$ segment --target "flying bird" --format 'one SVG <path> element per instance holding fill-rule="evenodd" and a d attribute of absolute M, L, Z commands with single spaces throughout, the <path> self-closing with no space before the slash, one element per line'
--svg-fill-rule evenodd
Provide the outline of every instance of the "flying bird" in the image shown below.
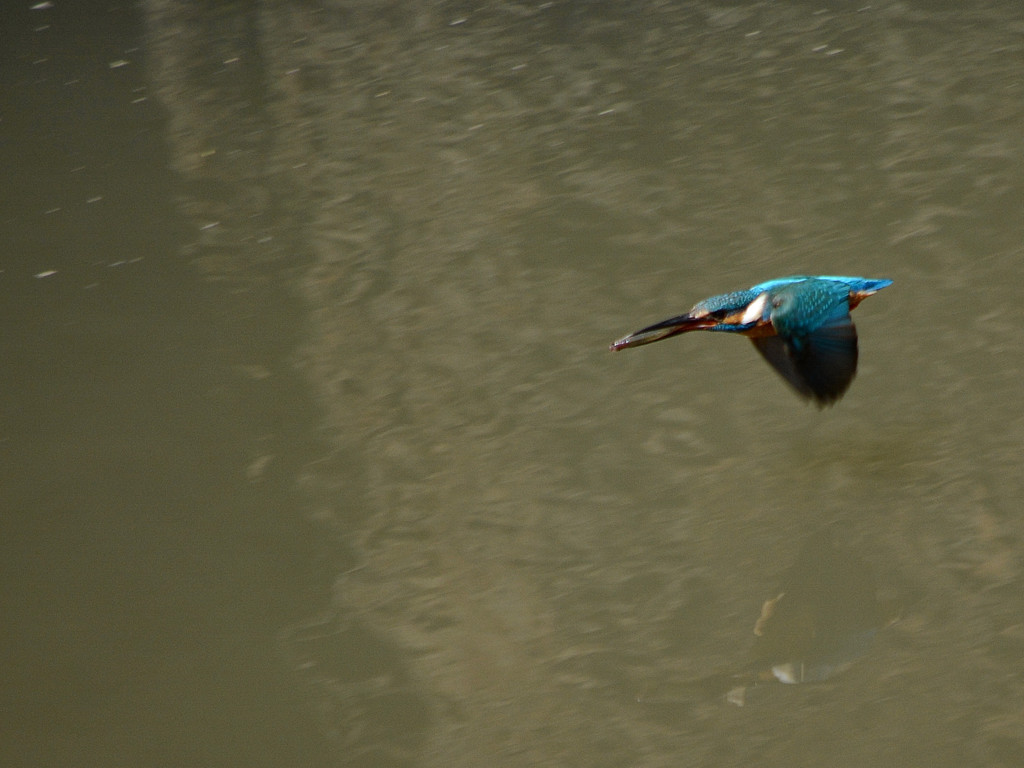
<path fill-rule="evenodd" d="M 616 350 L 647 344 L 694 330 L 721 331 L 746 335 L 765 359 L 799 394 L 821 406 L 832 404 L 842 397 L 855 376 L 858 357 L 858 340 L 850 312 L 864 299 L 892 284 L 892 280 L 844 276 L 792 276 L 763 282 L 749 289 L 710 297 L 697 303 L 689 312 L 656 323 L 615 341 L 610 348 Z"/>

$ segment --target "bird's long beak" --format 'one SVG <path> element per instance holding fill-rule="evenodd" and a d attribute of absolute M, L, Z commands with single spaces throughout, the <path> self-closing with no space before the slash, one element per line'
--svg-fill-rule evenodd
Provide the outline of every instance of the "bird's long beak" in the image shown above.
<path fill-rule="evenodd" d="M 609 346 L 611 350 L 616 351 L 626 348 L 639 346 L 651 343 L 690 331 L 708 329 L 718 324 L 717 320 L 705 314 L 696 316 L 688 313 L 659 322 L 628 335 L 616 341 Z"/>

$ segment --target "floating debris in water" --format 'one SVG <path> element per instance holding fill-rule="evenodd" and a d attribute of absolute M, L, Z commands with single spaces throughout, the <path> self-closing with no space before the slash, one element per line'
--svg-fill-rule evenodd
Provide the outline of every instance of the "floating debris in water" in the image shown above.
<path fill-rule="evenodd" d="M 819 682 L 829 679 L 846 670 L 868 650 L 877 632 L 899 618 L 896 601 L 879 599 L 873 570 L 850 550 L 836 545 L 828 531 L 811 536 L 804 545 L 796 561 L 783 578 L 782 588 L 778 595 L 765 601 L 754 627 L 756 638 L 753 669 L 759 681 L 775 680 L 788 684 Z M 726 699 L 742 706 L 743 697 L 732 689 Z"/>
<path fill-rule="evenodd" d="M 645 692 L 637 696 L 637 702 L 648 704 L 680 704 L 720 697 L 737 706 L 744 706 L 754 688 L 776 682 L 791 684 L 823 682 L 843 672 L 868 651 L 877 632 L 899 618 L 896 600 L 880 600 L 873 570 L 848 548 L 837 546 L 828 530 L 812 536 L 802 547 L 794 565 L 784 574 L 778 594 L 764 602 L 753 629 L 756 640 L 753 650 L 753 660 L 745 667 L 717 672 L 676 686 L 674 691 Z"/>

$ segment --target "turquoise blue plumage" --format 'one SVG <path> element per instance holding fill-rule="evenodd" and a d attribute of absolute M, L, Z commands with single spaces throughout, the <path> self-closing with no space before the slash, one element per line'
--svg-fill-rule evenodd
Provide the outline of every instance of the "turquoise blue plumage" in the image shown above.
<path fill-rule="evenodd" d="M 736 333 L 747 336 L 761 355 L 800 395 L 821 405 L 833 404 L 846 392 L 856 373 L 858 357 L 858 339 L 850 313 L 863 299 L 892 284 L 891 280 L 844 276 L 792 276 L 764 282 L 745 290 L 714 296 L 699 302 L 688 312 L 648 326 L 613 343 L 611 349 L 616 350 L 643 345 L 695 330 Z"/>

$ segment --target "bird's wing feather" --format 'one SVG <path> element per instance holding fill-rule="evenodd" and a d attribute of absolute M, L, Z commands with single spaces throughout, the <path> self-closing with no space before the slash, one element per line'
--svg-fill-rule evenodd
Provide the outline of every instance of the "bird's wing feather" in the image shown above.
<path fill-rule="evenodd" d="M 813 391 L 816 399 L 823 404 L 834 402 L 844 394 L 855 376 L 858 359 L 858 341 L 855 327 L 847 311 L 841 316 L 831 320 L 803 339 L 803 348 L 797 354 L 797 366 Z"/>
<path fill-rule="evenodd" d="M 816 400 L 820 405 L 831 404 L 840 398 L 853 380 L 857 368 L 858 348 L 856 332 L 848 311 L 841 309 L 809 334 L 788 338 L 781 336 L 769 336 L 752 338 L 755 347 L 767 361 L 803 396 Z"/>
<path fill-rule="evenodd" d="M 813 397 L 813 391 L 802 376 L 795 363 L 792 349 L 782 337 L 776 336 L 751 337 L 753 344 L 757 350 L 771 366 L 805 398 Z"/>

